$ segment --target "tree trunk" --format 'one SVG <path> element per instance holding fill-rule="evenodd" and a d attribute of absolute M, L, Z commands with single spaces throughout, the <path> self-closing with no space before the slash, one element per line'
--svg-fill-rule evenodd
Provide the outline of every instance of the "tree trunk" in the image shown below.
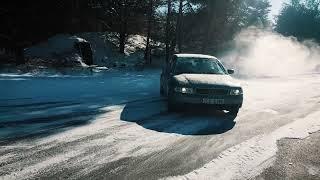
<path fill-rule="evenodd" d="M 151 64 L 151 49 L 150 45 L 151 33 L 152 26 L 153 12 L 153 0 L 149 0 L 149 10 L 148 17 L 147 34 L 147 39 L 145 53 L 145 63 L 147 64 Z"/>
<path fill-rule="evenodd" d="M 175 36 L 174 36 L 172 37 L 171 38 L 171 42 L 170 46 L 169 50 L 170 48 L 169 55 L 173 55 L 175 53 L 176 45 L 177 40 Z"/>
<path fill-rule="evenodd" d="M 120 7 L 120 14 L 121 12 L 120 17 L 121 15 L 120 19 L 121 23 L 120 21 L 120 37 L 119 44 L 120 42 L 119 48 L 119 52 L 124 54 L 125 50 L 126 37 L 127 31 L 127 5 L 126 0 L 122 0 Z"/>
<path fill-rule="evenodd" d="M 207 26 L 205 36 L 204 40 L 203 38 L 202 51 L 203 53 L 207 53 L 208 52 L 208 48 L 210 43 L 209 42 L 210 37 L 212 28 L 212 20 L 213 22 L 212 18 L 214 14 L 213 11 L 213 7 L 215 4 L 216 3 L 212 0 L 207 0 L 207 6 L 208 4 L 207 11 Z M 215 18 L 214 19 L 215 21 Z"/>
<path fill-rule="evenodd" d="M 168 8 L 167 12 L 166 27 L 166 35 L 165 39 L 166 49 L 166 60 L 167 64 L 169 62 L 170 54 L 170 33 L 171 27 L 170 29 L 171 25 L 171 12 L 172 2 L 171 0 L 167 0 L 167 4 Z"/>
<path fill-rule="evenodd" d="M 176 29 L 177 31 L 176 35 L 177 39 L 178 52 L 181 53 L 182 53 L 182 28 L 183 22 L 182 24 L 183 14 L 183 0 L 180 0 L 179 3 L 179 13 L 177 21 L 177 25 Z"/>
<path fill-rule="evenodd" d="M 15 49 L 16 64 L 19 65 L 23 64 L 25 63 L 24 52 L 24 48 L 20 46 L 16 46 Z"/>

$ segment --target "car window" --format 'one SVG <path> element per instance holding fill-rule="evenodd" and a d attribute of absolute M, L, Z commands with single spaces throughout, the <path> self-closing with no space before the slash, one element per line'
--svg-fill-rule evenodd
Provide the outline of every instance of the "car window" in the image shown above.
<path fill-rule="evenodd" d="M 225 73 L 226 74 L 228 74 L 228 72 L 226 68 L 218 61 L 217 62 L 217 63 L 220 67 Z"/>
<path fill-rule="evenodd" d="M 221 63 L 215 59 L 197 58 L 177 58 L 176 64 L 174 70 L 176 75 L 177 74 L 185 74 L 183 73 L 190 74 L 227 74 L 225 69 Z"/>
<path fill-rule="evenodd" d="M 175 57 L 177 56 L 173 56 L 173 57 L 170 62 L 169 66 L 169 70 L 171 73 L 174 69 L 175 63 L 177 58 Z"/>

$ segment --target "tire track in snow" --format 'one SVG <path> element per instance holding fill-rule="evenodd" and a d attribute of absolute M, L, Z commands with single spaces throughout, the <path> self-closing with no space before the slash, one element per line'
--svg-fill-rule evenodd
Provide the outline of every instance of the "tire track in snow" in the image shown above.
<path fill-rule="evenodd" d="M 120 114 L 127 103 L 100 108 L 105 109 L 109 112 L 95 118 L 94 122 L 82 127 L 72 128 L 67 131 L 40 139 L 36 138 L 32 141 L 15 143 L 16 146 L 0 148 L 0 153 L 3 160 L 9 162 L 0 166 L 0 171 L 18 175 L 36 178 L 46 177 L 59 178 L 61 173 L 70 178 L 80 178 L 92 172 L 100 173 L 100 178 L 108 178 L 109 173 L 102 168 L 109 165 L 114 166 L 110 169 L 116 173 L 120 172 L 127 173 L 116 169 L 126 168 L 128 161 L 132 166 L 127 170 L 132 170 L 129 175 L 136 175 L 134 171 L 143 172 L 146 178 L 173 176 L 186 173 L 200 167 L 209 162 L 221 152 L 221 157 L 215 160 L 215 165 L 219 165 L 222 174 L 224 166 L 231 165 L 232 178 L 240 178 L 251 173 L 246 171 L 255 157 L 260 163 L 264 161 L 258 158 L 263 157 L 263 152 L 268 150 L 264 144 L 268 135 L 280 126 L 293 121 L 297 115 L 301 114 L 300 110 L 295 114 L 280 116 L 271 112 L 262 112 L 266 115 L 261 118 L 261 113 L 254 111 L 257 109 L 274 108 L 276 102 L 285 102 L 277 108 L 281 110 L 283 106 L 290 106 L 292 111 L 299 107 L 305 112 L 311 108 L 304 104 L 294 107 L 277 94 L 281 88 L 285 93 L 300 87 L 305 96 L 297 92 L 288 96 L 305 100 L 308 96 L 319 92 L 314 90 L 304 91 L 310 82 L 301 85 L 301 80 L 296 82 L 289 89 L 286 83 L 280 87 L 272 82 L 268 84 L 273 87 L 277 86 L 274 99 L 261 95 L 257 90 L 264 89 L 264 82 L 250 84 L 252 90 L 250 95 L 254 94 L 257 96 L 247 100 L 251 106 L 247 106 L 247 119 L 240 114 L 238 126 L 227 133 L 219 135 L 197 136 L 187 136 L 167 132 L 172 130 L 176 133 L 179 128 L 189 128 L 188 134 L 193 134 L 195 130 L 201 129 L 206 121 L 199 121 L 199 117 L 187 120 L 188 116 L 180 117 L 172 114 L 156 116 L 152 116 L 154 112 L 144 118 L 144 122 L 149 126 L 144 128 L 135 122 L 121 121 Z M 50 156 L 59 157 L 66 152 L 81 150 L 79 155 L 44 167 L 29 174 L 22 174 L 44 162 L 50 161 Z M 167 133 L 156 132 L 149 127 L 161 126 Z M 138 106 L 147 102 L 139 100 L 134 104 Z M 190 176 L 190 178 L 205 177 L 199 169 L 198 172 L 203 176 Z M 126 177 L 127 174 L 117 174 L 119 178 Z M 24 171 L 20 173 L 22 169 L 15 169 L 19 164 Z M 259 131 L 253 132 L 255 127 L 260 127 Z M 245 141 L 241 146 L 231 147 Z M 259 98 L 269 100 L 259 102 Z M 250 146 L 254 146 L 251 151 L 247 150 Z M 271 88 L 266 88 L 266 94 Z M 256 90 L 252 87 L 260 87 Z M 243 156 L 241 149 L 245 151 Z M 284 116 L 289 119 L 283 120 Z M 229 148 L 230 152 L 224 151 Z M 278 138 L 269 139 L 273 141 Z M 315 77 L 314 81 L 319 81 Z M 156 170 L 161 168 L 161 172 Z M 208 177 L 212 178 L 208 172 Z M 241 172 L 245 175 L 240 176 Z M 7 156 L 4 154 L 12 154 Z"/>
<path fill-rule="evenodd" d="M 4 154 L 11 153 L 15 155 L 3 157 L 3 160 L 7 162 L 0 167 L 2 178 L 7 178 L 11 179 L 16 177 L 20 179 L 31 178 L 45 172 L 65 171 L 65 169 L 83 169 L 88 173 L 102 166 L 98 165 L 109 162 L 113 162 L 128 156 L 133 157 L 150 154 L 156 151 L 160 151 L 170 145 L 176 139 L 170 138 L 175 135 L 168 134 L 161 136 L 151 131 L 147 131 L 133 123 L 124 122 L 120 121 L 118 116 L 122 109 L 118 109 L 107 113 L 98 117 L 96 121 L 86 127 L 81 127 L 59 134 L 30 143 L 22 143 L 20 147 L 5 147 L 1 150 Z M 81 152 L 73 157 L 67 158 L 62 158 L 66 152 L 74 152 L 77 151 Z M 63 166 L 70 158 L 74 158 L 64 170 L 59 167 Z M 162 146 L 157 145 L 161 141 Z M 90 158 L 90 162 L 85 160 Z M 30 144 L 24 146 L 22 144 Z M 78 162 L 84 162 L 79 164 Z M 94 155 L 90 157 L 93 153 Z"/>
<path fill-rule="evenodd" d="M 312 133 L 320 130 L 320 121 L 318 118 L 320 115 L 320 110 L 304 118 L 295 121 L 276 130 L 271 133 L 257 136 L 231 148 L 224 151 L 215 159 L 201 168 L 183 176 L 166 178 L 169 179 L 212 179 L 213 177 L 216 179 L 250 179 L 260 174 L 262 170 L 271 165 L 273 158 L 277 151 L 276 141 L 286 137 L 289 138 L 306 138 Z"/>

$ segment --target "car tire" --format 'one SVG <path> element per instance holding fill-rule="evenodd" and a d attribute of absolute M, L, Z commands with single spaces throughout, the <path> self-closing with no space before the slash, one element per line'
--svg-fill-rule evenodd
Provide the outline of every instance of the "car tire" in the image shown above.
<path fill-rule="evenodd" d="M 165 96 L 165 94 L 162 86 L 160 88 L 160 96 L 163 96 L 161 97 Z"/>
<path fill-rule="evenodd" d="M 237 108 L 232 108 L 228 110 L 230 115 L 236 115 L 234 116 L 238 115 L 239 111 L 240 108 L 236 107 Z"/>
<path fill-rule="evenodd" d="M 175 112 L 176 110 L 176 105 L 171 102 L 168 100 L 167 106 L 168 110 L 168 112 Z"/>
<path fill-rule="evenodd" d="M 168 99 L 168 105 L 167 103 L 168 111 L 169 112 L 178 112 L 180 109 L 178 105 L 179 104 L 177 104 L 173 102 Z"/>

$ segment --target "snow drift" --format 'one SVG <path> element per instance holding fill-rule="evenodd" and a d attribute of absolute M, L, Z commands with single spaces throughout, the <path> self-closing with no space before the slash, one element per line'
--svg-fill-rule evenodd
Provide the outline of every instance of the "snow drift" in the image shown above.
<path fill-rule="evenodd" d="M 74 47 L 74 43 L 79 42 L 87 42 L 85 39 L 74 36 L 62 34 L 54 36 L 53 37 L 48 39 L 48 41 L 44 42 L 32 47 L 26 49 L 26 54 L 31 56 L 48 57 L 48 56 L 64 52 L 73 51 Z"/>
<path fill-rule="evenodd" d="M 146 42 L 146 38 L 144 36 L 136 35 L 130 35 L 127 40 L 125 51 L 125 54 L 118 53 L 118 47 L 117 47 L 119 43 L 116 35 L 112 33 L 92 32 L 87 32 L 74 35 L 66 34 L 61 34 L 54 36 L 50 38 L 46 41 L 35 45 L 26 49 L 25 53 L 27 57 L 28 57 L 34 61 L 36 59 L 43 59 L 48 63 L 52 62 L 56 62 L 56 64 L 68 62 L 71 62 L 76 65 L 80 65 L 85 66 L 82 58 L 78 51 L 75 48 L 75 43 L 82 42 L 89 42 L 91 46 L 93 55 L 93 62 L 95 65 L 111 67 L 132 67 L 138 64 L 142 64 L 144 60 L 144 50 Z"/>
<path fill-rule="evenodd" d="M 44 42 L 28 48 L 25 51 L 26 56 L 34 59 L 35 58 L 44 59 L 48 61 L 55 62 L 53 61 L 59 62 L 65 64 L 85 66 L 85 64 L 82 60 L 81 56 L 76 52 L 75 47 L 74 48 L 75 43 L 84 42 L 88 42 L 84 39 L 76 36 L 67 35 L 65 34 L 61 34 L 52 37 L 47 40 L 49 41 Z"/>
<path fill-rule="evenodd" d="M 267 30 L 263 30 L 253 27 L 251 27 L 241 32 L 235 37 L 234 42 L 235 42 L 233 50 L 225 55 L 222 59 L 231 67 L 236 68 L 239 75 L 244 76 L 266 77 L 267 76 L 283 76 L 308 73 L 320 70 L 320 46 L 311 40 L 309 41 L 299 42 L 295 37 L 285 37 L 277 33 Z"/>

